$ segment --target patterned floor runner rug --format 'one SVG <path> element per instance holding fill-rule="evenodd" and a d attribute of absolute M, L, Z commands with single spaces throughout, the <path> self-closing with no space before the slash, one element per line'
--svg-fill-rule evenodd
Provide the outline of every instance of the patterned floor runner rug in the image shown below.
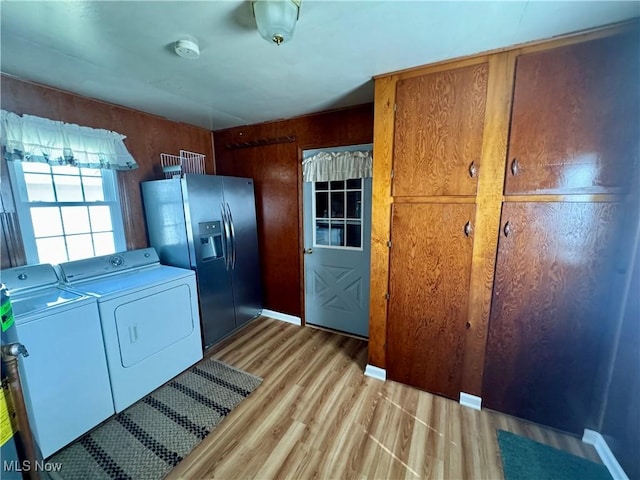
<path fill-rule="evenodd" d="M 200 362 L 138 402 L 109 420 L 48 459 L 49 463 L 58 463 L 62 466 L 54 478 L 65 480 L 128 480 L 158 480 L 163 478 L 243 400 L 260 385 L 262 379 L 212 359 L 208 359 Z"/>

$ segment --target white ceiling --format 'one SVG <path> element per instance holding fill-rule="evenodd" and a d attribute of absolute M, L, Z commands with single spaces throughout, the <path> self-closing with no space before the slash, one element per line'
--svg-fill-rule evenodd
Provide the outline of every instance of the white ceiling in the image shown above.
<path fill-rule="evenodd" d="M 18 77 L 213 130 L 283 118 L 373 101 L 373 75 L 589 28 L 640 16 L 639 1 L 473 1 L 343 1 L 303 0 L 299 20 L 292 41 L 278 47 L 263 40 L 257 32 L 249 1 L 61 1 L 45 2 L 1 0 L 0 4 L 1 30 L 1 71 Z M 197 38 L 202 53 L 198 60 L 181 59 L 173 51 L 173 43 L 186 36 Z"/>

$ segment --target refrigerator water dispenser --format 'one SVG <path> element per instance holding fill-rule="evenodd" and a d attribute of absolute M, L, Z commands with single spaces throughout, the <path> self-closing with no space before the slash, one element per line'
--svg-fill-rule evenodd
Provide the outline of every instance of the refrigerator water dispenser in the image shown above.
<path fill-rule="evenodd" d="M 222 240 L 222 236 L 221 221 L 214 221 L 212 222 L 207 222 L 199 223 L 200 249 L 200 260 L 205 261 L 212 260 L 223 257 Z"/>

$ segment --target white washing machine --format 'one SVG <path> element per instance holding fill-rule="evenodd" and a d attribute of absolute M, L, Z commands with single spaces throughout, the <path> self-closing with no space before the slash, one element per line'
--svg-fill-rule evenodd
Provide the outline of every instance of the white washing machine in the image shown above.
<path fill-rule="evenodd" d="M 155 249 L 148 248 L 59 264 L 62 277 L 68 288 L 97 298 L 114 403 L 116 412 L 120 412 L 203 358 L 195 273 L 190 270 L 161 265 Z"/>
<path fill-rule="evenodd" d="M 114 409 L 96 299 L 58 288 L 58 277 L 50 264 L 39 264 L 3 270 L 1 274 L 3 283 L 9 288 L 15 320 L 17 340 L 27 348 L 29 355 L 18 360 L 29 420 L 36 440 L 45 458 L 71 442 L 115 413 Z"/>

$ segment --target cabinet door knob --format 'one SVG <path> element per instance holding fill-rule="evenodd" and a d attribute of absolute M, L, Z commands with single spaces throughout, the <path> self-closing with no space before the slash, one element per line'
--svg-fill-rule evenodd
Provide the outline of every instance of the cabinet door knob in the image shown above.
<path fill-rule="evenodd" d="M 474 161 L 473 160 L 469 166 L 469 174 L 471 178 L 474 178 L 476 176 L 477 172 L 477 168 Z"/>
<path fill-rule="evenodd" d="M 466 329 L 470 329 L 471 327 L 471 323 L 467 321 L 465 325 Z"/>
<path fill-rule="evenodd" d="M 508 237 L 511 232 L 511 228 L 510 223 L 511 222 L 507 221 L 504 226 L 504 233 L 505 237 Z"/>
<path fill-rule="evenodd" d="M 513 176 L 516 176 L 519 172 L 519 164 L 516 157 L 512 160 L 511 167 L 511 171 Z"/>
<path fill-rule="evenodd" d="M 311 254 L 313 253 L 313 249 L 311 248 L 307 248 L 309 249 L 304 249 L 303 252 L 305 254 Z"/>
<path fill-rule="evenodd" d="M 469 237 L 472 231 L 472 226 L 470 222 L 471 221 L 469 221 L 465 224 L 464 229 L 465 236 Z"/>

